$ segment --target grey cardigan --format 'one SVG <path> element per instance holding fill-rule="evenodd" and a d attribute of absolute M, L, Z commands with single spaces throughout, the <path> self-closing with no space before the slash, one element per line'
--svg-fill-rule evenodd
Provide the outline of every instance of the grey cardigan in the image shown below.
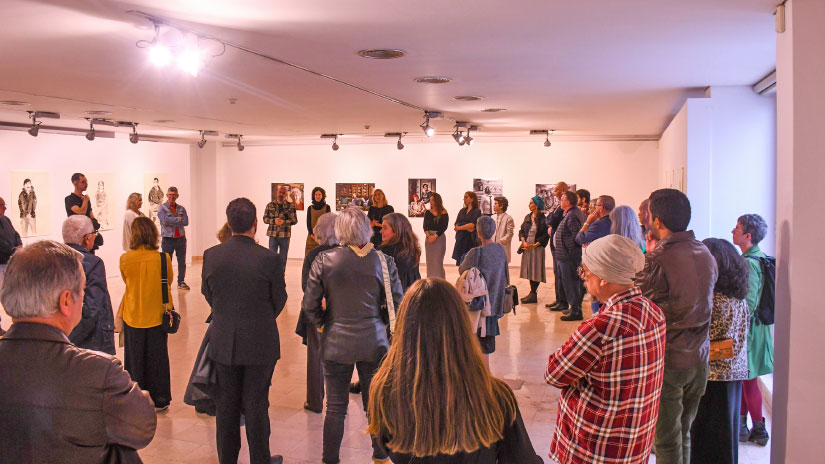
<path fill-rule="evenodd" d="M 467 254 L 459 269 L 459 274 L 473 267 L 477 267 L 486 280 L 491 306 L 491 314 L 496 315 L 503 315 L 505 290 L 510 281 L 505 251 L 501 244 L 492 242 L 483 246 L 472 248 Z"/>

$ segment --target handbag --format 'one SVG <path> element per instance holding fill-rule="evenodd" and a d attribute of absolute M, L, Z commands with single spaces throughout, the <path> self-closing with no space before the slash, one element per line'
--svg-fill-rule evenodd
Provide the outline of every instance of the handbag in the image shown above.
<path fill-rule="evenodd" d="M 173 334 L 178 331 L 181 319 L 180 314 L 176 311 L 170 303 L 168 291 L 168 281 L 167 260 L 166 262 L 167 253 L 161 251 L 161 275 L 162 297 L 162 302 L 164 310 L 161 327 L 164 332 L 168 334 Z"/>
<path fill-rule="evenodd" d="M 733 343 L 733 339 L 727 338 L 729 339 L 718 340 L 710 342 L 710 349 L 709 360 L 714 361 L 728 359 L 732 358 L 734 356 Z"/>

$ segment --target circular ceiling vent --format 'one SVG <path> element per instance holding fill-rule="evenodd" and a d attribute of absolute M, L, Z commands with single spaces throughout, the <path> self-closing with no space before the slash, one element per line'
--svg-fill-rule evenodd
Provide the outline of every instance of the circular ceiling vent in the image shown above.
<path fill-rule="evenodd" d="M 99 110 L 95 110 L 93 111 L 86 111 L 85 114 L 92 116 L 102 116 L 111 115 L 112 113 L 108 111 Z"/>
<path fill-rule="evenodd" d="M 18 101 L 0 101 L 0 104 L 10 106 L 28 106 L 29 104 L 28 102 Z"/>
<path fill-rule="evenodd" d="M 480 96 L 457 96 L 453 97 L 455 100 L 464 101 L 477 101 L 482 100 L 486 97 Z"/>
<path fill-rule="evenodd" d="M 481 110 L 483 112 L 493 113 L 505 111 L 508 109 L 502 108 L 486 108 Z"/>
<path fill-rule="evenodd" d="M 406 53 L 404 50 L 396 49 L 370 49 L 366 50 L 362 50 L 358 51 L 358 55 L 365 58 L 376 59 L 391 59 L 400 58 L 406 55 Z"/>
<path fill-rule="evenodd" d="M 421 83 L 440 84 L 449 83 L 452 79 L 448 77 L 438 76 L 429 76 L 425 77 L 420 77 L 414 78 L 415 82 Z"/>

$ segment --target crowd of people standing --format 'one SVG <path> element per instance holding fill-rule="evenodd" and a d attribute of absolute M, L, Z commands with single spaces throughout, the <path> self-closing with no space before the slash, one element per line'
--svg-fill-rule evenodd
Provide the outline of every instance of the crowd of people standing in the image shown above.
<path fill-rule="evenodd" d="M 328 464 L 339 463 L 353 375 L 356 371 L 375 462 L 539 463 L 511 388 L 490 374 L 489 364 L 508 293 L 512 238 L 517 235 L 521 278 L 530 282 L 522 305 L 538 304 L 540 284 L 548 282 L 546 248 L 549 243 L 556 298 L 546 308 L 563 313 L 560 321 L 581 321 L 567 342 L 550 355 L 543 380 L 562 390 L 550 457 L 561 463 L 619 462 L 645 463 L 653 451 L 659 463 L 738 462 L 738 441 L 769 442 L 756 377 L 773 371 L 773 346 L 769 324 L 758 311 L 767 279 L 766 255 L 758 247 L 768 228 L 759 214 L 739 216 L 729 241 L 714 237 L 699 242 L 688 228 L 692 212 L 686 195 L 674 189 L 656 190 L 636 211 L 605 194 L 592 199 L 588 190 L 573 191 L 560 182 L 554 191 L 560 207 L 548 211 L 541 196 L 532 197 L 517 232 L 507 197 L 494 197 L 494 217 L 482 215 L 475 193 L 467 191 L 453 224 L 455 243 L 452 255 L 462 279 L 455 286 L 445 281 L 446 231 L 451 220 L 439 193 L 431 192 L 423 223 L 424 251 L 408 218 L 395 212 L 381 189 L 375 190 L 368 214 L 353 206 L 333 214 L 320 187 L 313 188 L 301 282 L 301 313 L 296 331 L 308 347 L 306 410 L 324 414 L 322 460 Z M 172 282 L 185 291 L 187 213 L 172 186 L 158 212 L 161 230 L 140 212 L 141 195 L 133 192 L 127 200 L 120 271 L 127 289 L 117 311 L 111 307 L 102 260 L 93 253 L 102 243 L 85 191 L 85 175 L 73 175 L 74 192 L 66 199 L 65 245 L 45 240 L 23 247 L 18 234 L 2 220 L 5 204 L 0 197 L 0 280 L 0 300 L 15 322 L 0 342 L 0 392 L 26 403 L 27 378 L 47 378 L 70 360 L 88 370 L 96 366 L 107 374 L 88 395 L 117 391 L 125 403 L 105 404 L 104 415 L 117 411 L 136 425 L 129 432 L 91 431 L 107 438 L 94 451 L 100 457 L 133 453 L 150 442 L 157 415 L 172 402 L 165 310 L 170 307 Z M 296 213 L 283 188 L 262 213 L 270 246 L 257 245 L 258 210 L 250 200 L 239 197 L 228 204 L 220 244 L 205 251 L 200 288 L 211 309 L 208 330 L 193 373 L 205 361 L 214 376 L 208 391 L 216 418 L 216 443 L 220 462 L 237 462 L 244 420 L 251 463 L 282 463 L 282 457 L 270 454 L 269 387 L 280 352 L 277 319 L 287 300 L 284 269 Z M 79 413 L 54 396 L 47 382 L 31 394 L 48 399 L 31 404 L 40 414 L 20 414 L 0 405 L 0 428 L 5 434 L 13 417 L 17 431 L 8 436 L 17 441 L 26 430 L 43 430 L 43 413 L 58 424 Z M 36 452 L 40 461 L 73 453 L 60 443 Z M 26 451 L 12 443 L 0 449 L 0 460 L 19 461 Z M 46 268 L 56 269 L 55 276 L 33 285 L 25 277 Z M 20 376 L 21 363 L 5 363 L 14 357 L 34 363 L 33 376 Z M 117 331 L 124 347 L 123 367 L 114 355 Z M 590 293 L 592 315 L 586 319 L 581 304 Z M 60 343 L 61 350 L 39 355 L 49 343 Z M 427 262 L 425 279 L 418 270 L 422 250 Z M 171 256 L 177 252 L 178 272 L 173 276 Z M 19 340 L 38 340 L 39 345 L 23 345 Z"/>

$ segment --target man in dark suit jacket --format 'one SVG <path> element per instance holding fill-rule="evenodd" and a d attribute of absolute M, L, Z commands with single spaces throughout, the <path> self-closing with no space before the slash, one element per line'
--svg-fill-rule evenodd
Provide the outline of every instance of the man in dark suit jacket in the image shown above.
<path fill-rule="evenodd" d="M 53 241 L 39 241 L 17 250 L 6 268 L 5 282 L 0 292 L 0 301 L 14 322 L 6 335 L 0 339 L 0 463 L 75 463 L 140 462 L 136 450 L 147 446 L 154 436 L 157 418 L 149 394 L 138 387 L 115 356 L 74 346 L 67 337 L 82 317 L 84 278 L 80 254 L 67 246 Z M 38 275 L 38 282 L 32 282 L 31 275 Z"/>
<path fill-rule="evenodd" d="M 282 463 L 281 456 L 269 456 L 270 426 L 268 412 L 268 393 L 275 365 L 280 356 L 279 336 L 276 319 L 284 307 L 287 297 L 284 277 L 277 254 L 256 244 L 254 238 L 257 227 L 256 208 L 247 198 L 238 198 L 229 203 L 226 211 L 228 224 L 233 234 L 230 240 L 205 251 L 202 272 L 202 291 L 212 309 L 207 356 L 214 362 L 217 375 L 217 386 L 215 394 L 218 455 L 221 463 L 236 463 L 241 446 L 240 435 L 240 411 L 245 414 L 251 464 Z"/>

